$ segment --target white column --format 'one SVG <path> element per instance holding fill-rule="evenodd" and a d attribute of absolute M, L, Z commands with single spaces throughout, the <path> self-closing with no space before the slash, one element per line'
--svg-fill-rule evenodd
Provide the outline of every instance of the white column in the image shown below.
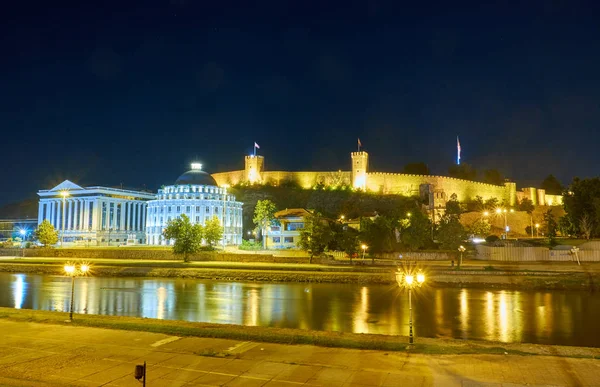
<path fill-rule="evenodd" d="M 132 209 L 131 202 L 127 200 L 126 205 L 127 210 L 126 229 L 129 231 L 131 231 L 131 226 L 132 212 L 131 214 Z"/>
<path fill-rule="evenodd" d="M 137 231 L 139 231 L 142 229 L 141 226 L 141 222 L 142 216 L 141 212 L 142 208 L 141 203 L 137 203 L 137 210 L 136 214 L 137 222 Z"/>
<path fill-rule="evenodd" d="M 39 201 L 38 204 L 38 224 L 42 223 L 43 219 L 43 210 L 45 202 L 41 201 Z"/>
<path fill-rule="evenodd" d="M 55 220 L 55 212 L 56 208 L 55 201 L 53 200 L 51 200 L 47 203 L 49 203 L 49 220 L 52 225 L 56 228 L 56 225 L 54 224 Z"/>
<path fill-rule="evenodd" d="M 80 199 L 79 202 L 79 215 L 78 228 L 80 231 L 84 230 L 84 216 L 83 216 L 85 208 L 85 203 L 84 199 Z"/>
<path fill-rule="evenodd" d="M 75 199 L 75 215 L 73 219 L 73 228 L 78 231 L 79 231 L 79 227 L 81 224 L 81 213 L 80 215 L 81 208 L 80 199 Z"/>
<path fill-rule="evenodd" d="M 121 202 L 120 204 L 121 208 L 120 215 L 120 225 L 119 229 L 122 231 L 125 230 L 125 202 Z"/>
<path fill-rule="evenodd" d="M 66 209 L 65 213 L 66 215 L 66 219 L 65 230 L 71 230 L 72 228 L 72 222 L 73 204 L 73 200 L 67 200 L 66 203 Z"/>
<path fill-rule="evenodd" d="M 144 203 L 142 203 L 142 225 L 141 229 L 145 231 L 146 230 L 147 214 L 147 205 L 144 201 Z"/>
<path fill-rule="evenodd" d="M 63 212 L 62 205 L 62 199 L 58 199 L 56 202 L 56 229 L 61 231 L 62 233 L 62 210 Z"/>
<path fill-rule="evenodd" d="M 101 206 L 100 200 L 96 199 L 93 201 L 92 216 L 92 231 L 96 231 L 100 230 L 100 223 L 101 215 L 99 214 Z"/>
<path fill-rule="evenodd" d="M 135 202 L 131 202 L 131 230 L 134 231 L 136 230 L 136 204 Z"/>

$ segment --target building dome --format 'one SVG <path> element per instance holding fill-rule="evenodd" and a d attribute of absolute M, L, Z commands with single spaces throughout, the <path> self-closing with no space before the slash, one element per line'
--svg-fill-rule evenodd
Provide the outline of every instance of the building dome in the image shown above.
<path fill-rule="evenodd" d="M 218 186 L 217 182 L 214 179 L 210 174 L 201 170 L 201 165 L 193 163 L 192 165 L 192 169 L 179 176 L 177 180 L 175 181 L 175 185 L 199 185 L 214 186 Z"/>

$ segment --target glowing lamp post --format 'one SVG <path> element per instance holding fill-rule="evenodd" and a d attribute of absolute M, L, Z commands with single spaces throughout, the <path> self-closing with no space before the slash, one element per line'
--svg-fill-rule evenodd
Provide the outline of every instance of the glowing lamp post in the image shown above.
<path fill-rule="evenodd" d="M 27 231 L 25 229 L 22 229 L 18 231 L 21 236 L 22 240 L 21 249 L 22 247 L 22 257 L 24 257 L 25 245 L 25 240 L 27 235 Z"/>
<path fill-rule="evenodd" d="M 463 254 L 466 250 L 466 248 L 462 245 L 458 247 L 458 251 L 460 252 L 460 256 L 458 264 L 459 269 L 461 267 L 463 258 Z"/>
<path fill-rule="evenodd" d="M 90 268 L 88 264 L 83 263 L 77 267 L 73 264 L 65 264 L 64 269 L 65 273 L 72 278 L 71 289 L 70 305 L 69 314 L 69 320 L 72 321 L 73 319 L 74 292 L 75 277 L 85 275 L 89 272 Z"/>
<path fill-rule="evenodd" d="M 508 212 L 513 213 L 514 211 L 515 210 L 511 209 L 510 210 L 498 208 L 497 210 L 496 208 L 496 213 L 500 215 L 501 213 L 504 217 L 504 238 L 505 240 L 508 239 L 508 234 L 509 228 L 507 222 L 507 214 Z"/>
<path fill-rule="evenodd" d="M 364 261 L 365 255 L 365 254 L 367 247 L 364 243 L 363 245 L 362 243 L 361 248 L 363 251 L 362 258 Z"/>
<path fill-rule="evenodd" d="M 226 243 L 226 222 L 227 212 L 226 208 L 227 202 L 227 188 L 230 186 L 226 184 L 222 186 L 224 187 L 223 201 L 223 214 L 222 218 L 223 232 L 222 243 L 223 247 L 223 251 L 225 251 Z"/>
<path fill-rule="evenodd" d="M 535 224 L 536 232 L 536 237 L 540 238 L 539 237 L 539 230 L 540 224 L 538 223 Z"/>
<path fill-rule="evenodd" d="M 409 344 L 413 345 L 414 341 L 413 329 L 412 306 L 412 289 L 416 287 L 420 287 L 425 281 L 425 275 L 419 271 L 416 275 L 410 272 L 397 272 L 396 277 L 398 285 L 402 288 L 406 288 L 408 290 L 409 300 Z"/>

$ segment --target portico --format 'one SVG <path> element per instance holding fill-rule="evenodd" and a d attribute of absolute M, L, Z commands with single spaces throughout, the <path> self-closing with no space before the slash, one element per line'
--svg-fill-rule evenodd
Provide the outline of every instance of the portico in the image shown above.
<path fill-rule="evenodd" d="M 40 197 L 38 213 L 38 224 L 47 219 L 58 231 L 65 243 L 71 245 L 93 245 L 106 246 L 128 244 L 146 244 L 145 235 L 146 213 L 146 201 L 154 199 L 155 195 L 151 193 L 97 186 L 85 188 L 66 180 L 57 186 L 49 190 L 41 190 L 37 192 Z"/>

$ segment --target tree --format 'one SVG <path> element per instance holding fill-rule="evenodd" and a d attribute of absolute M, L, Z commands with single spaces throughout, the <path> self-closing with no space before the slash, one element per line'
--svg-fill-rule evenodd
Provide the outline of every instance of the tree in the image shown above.
<path fill-rule="evenodd" d="M 359 232 L 355 229 L 351 227 L 337 223 L 338 224 L 330 224 L 331 229 L 333 234 L 332 240 L 329 245 L 329 250 L 338 250 L 343 251 L 350 257 L 351 263 L 353 255 L 358 252 Z"/>
<path fill-rule="evenodd" d="M 579 228 L 583 236 L 588 240 L 589 240 L 592 232 L 594 228 L 594 225 L 592 220 L 588 213 L 582 215 L 579 221 Z"/>
<path fill-rule="evenodd" d="M 524 211 L 531 215 L 533 212 L 535 208 L 532 201 L 528 198 L 523 198 L 519 204 L 518 206 L 518 210 L 520 211 Z"/>
<path fill-rule="evenodd" d="M 216 243 L 223 238 L 223 228 L 217 216 L 213 216 L 212 218 L 206 221 L 204 228 L 204 234 L 203 232 L 204 239 L 207 244 L 212 247 Z"/>
<path fill-rule="evenodd" d="M 474 181 L 477 176 L 477 170 L 468 164 L 464 163 L 459 165 L 453 164 L 448 170 L 449 176 L 461 179 Z"/>
<path fill-rule="evenodd" d="M 305 219 L 304 228 L 300 230 L 300 237 L 299 246 L 310 254 L 310 258 L 309 263 L 312 263 L 313 256 L 322 254 L 325 250 L 333 238 L 333 234 L 330 227 L 325 219 L 320 214 L 316 213 L 307 216 Z"/>
<path fill-rule="evenodd" d="M 487 219 L 479 218 L 481 219 L 478 219 L 470 225 L 467 229 L 468 233 L 473 235 L 478 236 L 484 237 L 489 235 L 491 228 L 491 226 Z"/>
<path fill-rule="evenodd" d="M 49 247 L 47 246 L 55 245 L 58 241 L 58 232 L 52 224 L 46 219 L 42 221 L 38 227 L 35 232 L 35 236 L 44 247 Z"/>
<path fill-rule="evenodd" d="M 396 228 L 397 220 L 386 216 L 378 216 L 373 220 L 367 218 L 363 218 L 360 225 L 361 235 L 361 240 L 367 244 L 370 252 L 373 253 L 377 253 L 393 251 L 394 247 L 395 234 L 394 232 Z"/>
<path fill-rule="evenodd" d="M 556 177 L 551 174 L 545 178 L 541 184 L 541 188 L 544 189 L 546 194 L 557 195 L 558 195 L 562 194 L 563 188 L 562 184 L 560 182 Z"/>
<path fill-rule="evenodd" d="M 467 239 L 467 235 L 466 231 L 460 222 L 458 217 L 446 215 L 442 217 L 437 230 L 437 236 L 436 238 L 442 249 L 451 250 L 455 250 Z"/>
<path fill-rule="evenodd" d="M 518 206 L 518 210 L 521 211 L 525 211 L 530 217 L 530 226 L 528 226 L 529 230 L 528 232 L 526 226 L 526 231 L 527 235 L 531 235 L 532 239 L 533 237 L 533 219 L 532 215 L 535 208 L 532 201 L 531 200 L 527 198 L 523 198 L 519 204 Z"/>
<path fill-rule="evenodd" d="M 274 215 L 276 211 L 276 207 L 274 203 L 268 199 L 263 200 L 259 200 L 256 205 L 254 212 L 254 216 L 253 221 L 256 226 L 261 229 L 262 234 L 263 238 L 263 249 L 266 249 L 266 243 L 268 236 L 267 232 L 268 228 L 271 224 L 275 218 Z"/>
<path fill-rule="evenodd" d="M 499 202 L 498 198 L 494 197 L 490 198 L 491 199 L 486 200 L 484 206 L 486 211 L 494 211 L 499 206 Z"/>
<path fill-rule="evenodd" d="M 188 216 L 182 214 L 181 216 L 171 220 L 167 223 L 167 227 L 163 231 L 163 235 L 165 239 L 174 241 L 173 248 L 173 253 L 177 255 L 183 255 L 184 261 L 188 262 L 189 255 L 196 253 L 201 250 L 203 234 L 203 228 L 201 224 L 192 224 Z"/>
<path fill-rule="evenodd" d="M 575 178 L 569 187 L 568 192 L 563 197 L 563 206 L 566 213 L 565 220 L 561 221 L 563 227 L 567 225 L 571 233 L 577 235 L 585 234 L 581 229 L 581 219 L 587 215 L 592 228 L 591 227 L 590 237 L 597 237 L 600 233 L 600 178 L 581 179 Z"/>
<path fill-rule="evenodd" d="M 405 165 L 403 169 L 403 173 L 408 174 L 423 175 L 427 175 L 431 174 L 427 166 L 424 162 L 419 162 L 415 163 L 409 163 Z"/>
<path fill-rule="evenodd" d="M 544 225 L 545 235 L 549 238 L 549 242 L 551 245 L 555 243 L 558 227 L 557 221 L 552 213 L 550 209 L 544 213 L 543 217 L 544 221 Z"/>
<path fill-rule="evenodd" d="M 496 185 L 503 185 L 504 183 L 504 178 L 500 172 L 498 170 L 494 169 L 489 169 L 484 171 L 483 181 L 486 183 Z"/>
<path fill-rule="evenodd" d="M 431 240 L 431 221 L 427 216 L 420 211 L 415 211 L 408 220 L 408 224 L 406 228 L 402 230 L 401 237 L 402 243 L 411 250 L 418 250 L 430 244 Z"/>
<path fill-rule="evenodd" d="M 454 216 L 459 216 L 462 212 L 460 204 L 455 193 L 453 193 L 450 198 L 451 199 L 446 202 L 446 214 Z"/>

